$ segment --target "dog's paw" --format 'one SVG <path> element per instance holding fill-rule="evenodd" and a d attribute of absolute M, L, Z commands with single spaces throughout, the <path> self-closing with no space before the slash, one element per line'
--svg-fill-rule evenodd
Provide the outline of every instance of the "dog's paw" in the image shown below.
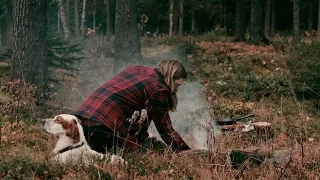
<path fill-rule="evenodd" d="M 110 156 L 110 164 L 116 164 L 127 165 L 128 164 L 127 161 L 126 161 L 121 157 L 117 155 L 113 154 Z"/>

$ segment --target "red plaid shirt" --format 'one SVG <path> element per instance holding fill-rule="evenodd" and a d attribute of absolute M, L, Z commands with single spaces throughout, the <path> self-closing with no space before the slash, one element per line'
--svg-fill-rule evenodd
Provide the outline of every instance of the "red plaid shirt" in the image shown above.
<path fill-rule="evenodd" d="M 147 109 L 148 113 L 148 120 L 144 122 L 141 131 L 137 136 L 138 143 L 141 143 L 148 135 L 147 130 L 152 119 L 162 138 L 167 144 L 172 146 L 175 151 L 190 149 L 177 132 L 173 129 L 169 115 L 170 99 L 170 89 L 166 86 L 162 76 L 156 69 L 142 66 L 132 66 L 114 77 L 92 93 L 75 113 L 75 115 L 81 117 L 94 121 L 100 122 L 115 132 L 119 132 L 120 136 L 126 138 L 130 124 L 127 120 L 136 110 Z"/>

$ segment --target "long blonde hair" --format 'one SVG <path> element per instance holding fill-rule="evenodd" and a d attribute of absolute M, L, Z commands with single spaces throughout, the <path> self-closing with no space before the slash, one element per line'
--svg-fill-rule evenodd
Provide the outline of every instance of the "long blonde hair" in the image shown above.
<path fill-rule="evenodd" d="M 178 103 L 177 94 L 178 87 L 175 85 L 174 80 L 181 78 L 187 79 L 187 73 L 184 67 L 181 63 L 176 60 L 164 60 L 166 61 L 161 61 L 158 66 L 158 68 L 160 72 L 164 77 L 164 80 L 167 86 L 170 88 L 171 92 L 171 105 L 170 109 L 171 111 L 175 111 Z"/>

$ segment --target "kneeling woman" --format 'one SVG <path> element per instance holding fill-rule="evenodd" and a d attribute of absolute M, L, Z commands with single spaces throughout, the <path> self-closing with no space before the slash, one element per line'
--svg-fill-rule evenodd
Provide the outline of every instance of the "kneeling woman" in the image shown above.
<path fill-rule="evenodd" d="M 144 143 L 148 136 L 147 130 L 152 120 L 164 141 L 174 151 L 181 151 L 190 149 L 177 132 L 173 129 L 170 117 L 168 112 L 176 110 L 177 102 L 177 91 L 179 86 L 183 83 L 187 76 L 184 66 L 179 62 L 175 60 L 169 60 L 163 61 L 156 68 L 141 66 L 133 66 L 126 69 L 107 82 L 90 95 L 86 100 L 74 114 L 81 120 L 87 141 L 92 148 L 97 151 L 103 153 L 109 150 L 114 151 L 114 147 L 119 147 L 129 151 L 134 150 L 139 150 L 143 149 Z M 135 112 L 142 112 L 147 112 L 147 119 L 136 124 L 130 120 Z"/>

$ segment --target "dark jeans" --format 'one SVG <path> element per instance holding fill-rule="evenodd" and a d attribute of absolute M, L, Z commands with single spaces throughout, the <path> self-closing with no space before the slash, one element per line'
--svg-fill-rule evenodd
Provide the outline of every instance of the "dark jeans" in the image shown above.
<path fill-rule="evenodd" d="M 87 141 L 91 148 L 96 151 L 102 153 L 110 152 L 112 153 L 116 153 L 120 149 L 118 148 L 123 148 L 123 141 L 115 135 L 114 135 L 113 131 L 108 128 L 105 126 L 87 126 L 83 125 L 84 134 Z M 147 152 L 147 148 L 148 149 L 152 151 L 164 152 L 165 149 L 167 149 L 167 146 L 162 142 L 152 138 L 152 139 L 147 138 L 143 141 L 141 145 L 140 152 Z"/>
<path fill-rule="evenodd" d="M 114 135 L 113 131 L 108 128 L 105 126 L 84 126 L 83 124 L 83 129 L 85 137 L 88 143 L 92 149 L 96 151 L 105 154 L 103 153 L 109 152 L 116 153 L 118 148 L 123 146 L 119 140 L 116 135 Z"/>

